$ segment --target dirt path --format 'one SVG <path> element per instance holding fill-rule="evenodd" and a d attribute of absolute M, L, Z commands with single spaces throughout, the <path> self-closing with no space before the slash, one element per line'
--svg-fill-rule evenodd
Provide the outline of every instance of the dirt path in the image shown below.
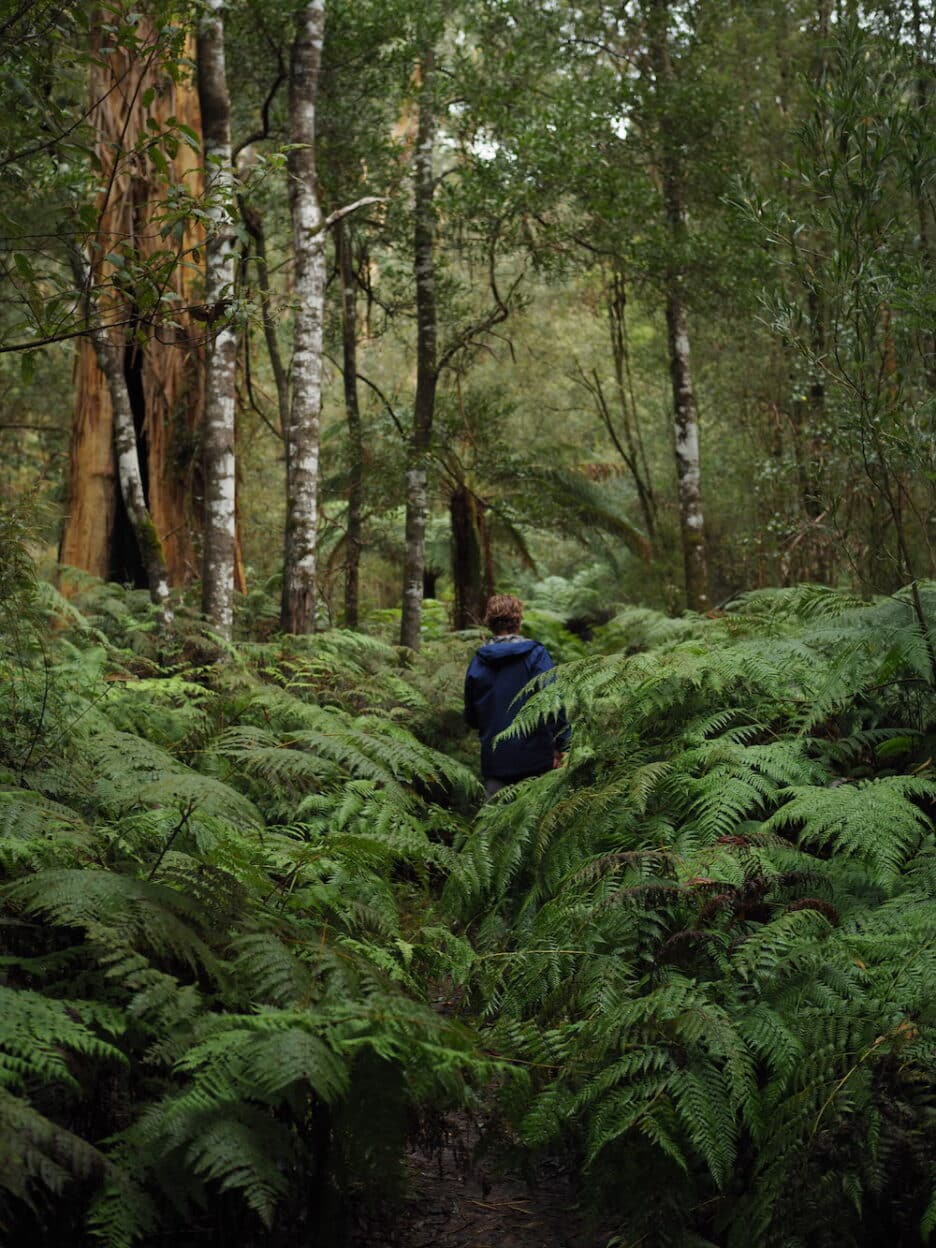
<path fill-rule="evenodd" d="M 431 1149 L 414 1148 L 407 1153 L 408 1191 L 402 1207 L 391 1216 L 371 1217 L 358 1230 L 352 1248 L 458 1248 L 605 1248 L 609 1235 L 590 1228 L 575 1206 L 575 1198 L 567 1179 L 558 1173 L 540 1177 L 534 1186 L 519 1177 L 500 1173 L 490 1161 L 474 1162 L 480 1134 L 464 1114 L 450 1114 L 442 1124 L 441 1137 Z"/>

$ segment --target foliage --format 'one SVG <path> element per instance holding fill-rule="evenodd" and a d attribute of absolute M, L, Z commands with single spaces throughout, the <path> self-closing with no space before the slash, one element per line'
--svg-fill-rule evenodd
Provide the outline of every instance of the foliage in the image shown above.
<path fill-rule="evenodd" d="M 185 617 L 154 663 L 149 606 L 108 586 L 85 591 L 85 615 L 35 587 L 15 521 L 5 515 L 4 600 L 20 627 L 5 626 L 0 834 L 2 942 L 0 1053 L 0 1116 L 4 1138 L 17 1140 L 0 1171 L 0 1224 L 19 1243 L 95 1242 L 118 1247 L 170 1233 L 185 1242 L 238 1216 L 240 1243 L 258 1242 L 291 1226 L 341 1238 L 340 1221 L 328 1227 L 336 1194 L 391 1183 L 410 1104 L 460 1102 L 487 1067 L 461 1025 L 436 1015 L 426 1002 L 426 982 L 440 970 L 436 938 L 424 918 L 426 882 L 446 869 L 459 819 L 451 798 L 473 793 L 477 783 L 466 769 L 416 741 L 404 723 L 423 703 L 386 645 L 351 633 L 233 648 L 222 656 Z M 363 1106 L 375 1095 L 374 1080 L 399 1090 L 387 1107 L 385 1138 L 369 1138 Z M 28 627 L 28 604 L 47 608 L 46 641 Z"/>
<path fill-rule="evenodd" d="M 568 768 L 520 786 L 487 807 L 463 845 L 446 893 L 477 950 L 468 986 L 494 1052 L 531 1069 L 530 1089 L 513 1083 L 505 1104 L 527 1148 L 572 1147 L 599 1202 L 619 1219 L 621 1243 L 811 1245 L 916 1242 L 931 1222 L 934 937 L 936 933 L 933 746 L 936 710 L 928 646 L 908 594 L 868 606 L 816 587 L 751 594 L 721 619 L 700 620 L 649 650 L 583 659 L 568 666 L 524 708 L 522 719 L 534 719 L 563 698 L 576 729 Z M 927 613 L 936 605 L 936 585 L 922 594 Z"/>

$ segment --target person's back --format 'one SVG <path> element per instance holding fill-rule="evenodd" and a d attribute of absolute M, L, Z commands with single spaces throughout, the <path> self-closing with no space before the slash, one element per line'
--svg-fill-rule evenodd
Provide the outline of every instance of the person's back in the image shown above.
<path fill-rule="evenodd" d="M 495 743 L 497 736 L 510 726 L 526 699 L 517 696 L 537 676 L 552 669 L 554 665 L 546 648 L 539 642 L 519 636 L 522 607 L 518 599 L 504 594 L 489 599 L 486 620 L 494 635 L 491 641 L 480 647 L 470 664 L 465 678 L 465 719 L 478 730 L 481 743 L 481 769 L 489 796 L 504 785 L 551 770 L 568 744 L 569 728 L 564 716 L 557 721 L 542 723 L 531 731 Z"/>

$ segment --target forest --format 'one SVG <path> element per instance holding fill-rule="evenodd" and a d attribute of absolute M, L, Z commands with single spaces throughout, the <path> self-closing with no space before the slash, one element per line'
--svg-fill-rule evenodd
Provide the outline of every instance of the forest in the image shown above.
<path fill-rule="evenodd" d="M 936 16 L 922 0 L 98 0 L 0 0 L 0 1245 L 22 1248 L 900 1248 L 931 1243 L 936 1215 Z M 523 629 L 557 664 L 513 701 L 505 745 L 567 717 L 572 738 L 554 767 L 485 797 L 479 741 L 464 719 L 465 669 L 489 637 L 484 606 L 495 593 L 523 600 Z"/>

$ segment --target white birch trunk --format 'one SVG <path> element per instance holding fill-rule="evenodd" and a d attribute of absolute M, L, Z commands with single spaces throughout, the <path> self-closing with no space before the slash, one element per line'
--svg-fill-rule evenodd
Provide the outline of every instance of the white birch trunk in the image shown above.
<path fill-rule="evenodd" d="M 281 619 L 284 632 L 307 633 L 315 629 L 315 600 L 319 423 L 322 381 L 323 319 L 326 277 L 325 234 L 317 186 L 315 149 L 318 82 L 325 23 L 325 0 L 312 0 L 299 12 L 291 56 L 289 102 L 291 143 L 299 145 L 289 154 L 290 198 L 294 250 L 296 307 L 291 375 L 292 391 L 288 426 L 286 430 L 287 501 Z"/>
<path fill-rule="evenodd" d="M 417 139 L 414 155 L 414 268 L 417 321 L 417 380 L 412 433 L 408 456 L 403 590 L 400 645 L 419 650 L 425 562 L 425 538 L 428 516 L 428 456 L 431 443 L 438 374 L 434 247 L 435 238 L 433 162 L 435 122 L 432 98 L 433 55 L 430 50 L 421 59 L 422 80 L 418 111 Z"/>
<path fill-rule="evenodd" d="M 203 462 L 205 478 L 205 512 L 202 585 L 202 609 L 219 633 L 228 640 L 232 635 L 236 536 L 235 391 L 236 329 L 225 320 L 209 347 L 206 375 L 205 423 Z M 225 63 L 223 0 L 207 0 L 208 11 L 199 24 L 197 47 L 198 88 L 202 117 L 207 190 L 210 197 L 211 230 L 206 248 L 205 303 L 219 319 L 224 316 L 225 303 L 232 297 L 235 273 L 234 238 L 232 223 L 234 181 L 231 161 L 230 106 Z"/>

